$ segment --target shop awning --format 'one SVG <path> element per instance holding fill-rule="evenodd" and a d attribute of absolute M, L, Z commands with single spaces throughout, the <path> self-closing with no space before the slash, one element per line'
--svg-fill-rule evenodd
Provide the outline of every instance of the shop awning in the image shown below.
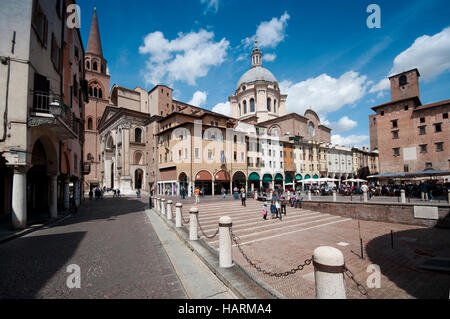
<path fill-rule="evenodd" d="M 319 176 L 318 175 L 314 175 L 313 178 L 314 179 L 319 179 Z"/>
<path fill-rule="evenodd" d="M 260 177 L 257 173 L 253 172 L 254 173 L 251 173 L 248 179 L 248 181 L 260 181 Z"/>
<path fill-rule="evenodd" d="M 215 181 L 230 181 L 230 176 L 228 172 L 222 170 L 217 173 L 216 173 L 215 177 Z"/>
<path fill-rule="evenodd" d="M 276 173 L 275 180 L 275 181 L 280 182 L 284 181 L 283 180 L 283 176 L 282 175 L 278 173 L 277 175 Z"/>
<path fill-rule="evenodd" d="M 212 181 L 212 177 L 210 173 L 206 171 L 201 171 L 197 173 L 195 179 L 197 181 Z"/>
<path fill-rule="evenodd" d="M 269 174 L 265 174 L 263 177 L 263 181 L 264 183 L 268 183 L 272 182 L 272 176 Z"/>
<path fill-rule="evenodd" d="M 288 184 L 292 183 L 293 181 L 292 176 L 290 174 L 286 174 L 285 177 L 285 183 Z"/>
<path fill-rule="evenodd" d="M 295 181 L 301 181 L 303 178 L 301 174 L 297 174 L 295 177 Z"/>
<path fill-rule="evenodd" d="M 312 177 L 308 174 L 304 176 L 306 177 L 303 179 L 309 179 Z"/>

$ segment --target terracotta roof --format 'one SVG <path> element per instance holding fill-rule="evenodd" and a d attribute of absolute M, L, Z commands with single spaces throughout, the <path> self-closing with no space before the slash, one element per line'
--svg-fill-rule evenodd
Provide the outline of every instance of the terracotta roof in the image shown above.
<path fill-rule="evenodd" d="M 421 101 L 420 101 L 419 97 L 415 96 L 414 97 L 410 97 L 403 99 L 392 101 L 376 106 L 372 107 L 372 110 L 376 111 L 376 109 L 387 106 L 394 104 L 403 102 L 405 101 L 414 100 L 418 106 L 422 105 Z"/>
<path fill-rule="evenodd" d="M 101 57 L 103 57 L 102 47 L 101 42 L 99 29 L 98 20 L 96 9 L 94 9 L 94 14 L 92 20 L 91 26 L 88 43 L 86 51 L 86 53 L 91 53 Z"/>
<path fill-rule="evenodd" d="M 450 105 L 450 99 L 448 100 L 446 100 L 430 104 L 424 105 L 422 105 L 414 109 L 414 111 L 419 111 L 436 107 L 442 106 L 447 104 Z"/>

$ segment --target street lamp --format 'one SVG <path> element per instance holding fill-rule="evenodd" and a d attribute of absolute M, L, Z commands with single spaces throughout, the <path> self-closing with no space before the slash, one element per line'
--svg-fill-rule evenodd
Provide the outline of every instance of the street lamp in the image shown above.
<path fill-rule="evenodd" d="M 62 113 L 62 107 L 61 103 L 58 100 L 54 100 L 53 102 L 49 104 L 49 110 L 52 115 L 56 116 L 60 116 Z"/>

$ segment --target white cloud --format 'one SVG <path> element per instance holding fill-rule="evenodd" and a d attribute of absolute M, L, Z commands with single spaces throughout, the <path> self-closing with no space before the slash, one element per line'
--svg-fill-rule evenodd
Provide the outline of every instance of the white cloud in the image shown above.
<path fill-rule="evenodd" d="M 201 0 L 201 4 L 206 4 L 206 7 L 204 11 L 204 14 L 209 13 L 207 12 L 217 13 L 219 8 L 219 0 Z"/>
<path fill-rule="evenodd" d="M 345 137 L 338 134 L 336 134 L 331 136 L 331 142 L 332 144 L 349 146 L 354 146 L 358 147 L 363 146 L 364 142 L 366 142 L 369 138 L 369 136 L 361 135 L 352 135 Z"/>
<path fill-rule="evenodd" d="M 227 103 L 219 103 L 215 106 L 212 108 L 212 112 L 214 112 L 225 115 L 226 116 L 230 116 L 231 114 L 231 107 L 230 102 L 225 102 Z"/>
<path fill-rule="evenodd" d="M 262 48 L 266 47 L 275 48 L 280 42 L 284 41 L 285 36 L 285 32 L 287 25 L 288 20 L 290 19 L 290 15 L 286 12 L 279 18 L 275 17 L 268 21 L 261 22 L 257 29 L 256 33 L 254 36 L 244 39 L 243 42 L 246 47 L 252 45 L 255 39 L 258 41 L 258 46 Z"/>
<path fill-rule="evenodd" d="M 144 38 L 144 43 L 139 49 L 140 54 L 149 54 L 150 56 L 146 64 L 146 68 L 144 72 L 144 77 L 146 84 L 158 85 L 162 81 L 167 80 L 171 85 L 175 81 L 180 81 L 185 82 L 191 85 L 196 85 L 197 78 L 206 76 L 211 67 L 221 65 L 225 60 L 229 46 L 229 42 L 224 38 L 219 42 L 214 42 L 214 33 L 202 29 L 197 32 L 191 32 L 187 34 L 179 33 L 177 38 L 173 40 L 167 40 L 162 32 L 158 31 L 149 34 Z"/>
<path fill-rule="evenodd" d="M 450 70 L 450 27 L 446 27 L 443 31 L 432 36 L 425 35 L 417 38 L 409 48 L 398 55 L 394 60 L 393 67 L 390 73 L 391 75 L 403 72 L 417 67 L 423 80 L 427 81 L 433 79 L 441 74 Z"/>
<path fill-rule="evenodd" d="M 333 131 L 338 132 L 342 132 L 350 130 L 354 128 L 358 125 L 356 121 L 352 120 L 347 116 L 343 116 L 338 122 L 331 122 L 325 121 L 329 123 L 328 125 Z"/>
<path fill-rule="evenodd" d="M 372 86 L 369 92 L 372 93 L 381 92 L 389 89 L 390 87 L 390 82 L 388 78 L 385 78 L 376 84 Z"/>
<path fill-rule="evenodd" d="M 424 81 L 429 81 L 450 70 L 450 27 L 447 27 L 442 31 L 432 36 L 425 35 L 417 38 L 411 46 L 400 54 L 394 59 L 393 66 L 389 74 L 392 75 L 416 68 L 418 69 Z M 378 97 L 382 97 L 384 92 L 390 88 L 390 82 L 388 78 L 385 78 L 380 81 L 370 89 L 370 93 L 374 93 L 379 92 Z"/>
<path fill-rule="evenodd" d="M 206 101 L 207 99 L 207 92 L 197 91 L 196 91 L 193 96 L 191 100 L 188 104 L 201 107 Z"/>
<path fill-rule="evenodd" d="M 269 62 L 273 62 L 276 59 L 277 55 L 273 53 L 274 54 L 264 54 L 263 57 L 263 61 Z"/>
<path fill-rule="evenodd" d="M 350 71 L 345 73 L 338 78 L 334 78 L 326 74 L 297 83 L 293 83 L 289 81 L 284 81 L 280 83 L 281 90 L 284 94 L 288 94 L 286 105 L 288 112 L 293 112 L 303 114 L 306 109 L 311 108 L 322 116 L 329 112 L 336 111 L 346 105 L 351 105 L 360 99 L 365 95 L 367 88 L 366 76 L 353 71 Z"/>

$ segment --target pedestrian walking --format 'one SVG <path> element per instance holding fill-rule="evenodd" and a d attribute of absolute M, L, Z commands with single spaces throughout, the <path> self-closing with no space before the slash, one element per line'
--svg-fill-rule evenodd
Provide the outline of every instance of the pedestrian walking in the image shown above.
<path fill-rule="evenodd" d="M 195 193 L 195 204 L 199 204 L 199 201 L 200 191 L 198 187 L 195 189 L 194 195 Z"/>
<path fill-rule="evenodd" d="M 281 214 L 279 215 L 284 214 L 286 217 L 287 207 L 286 209 L 287 201 L 286 199 L 283 195 L 280 200 L 281 202 Z"/>
<path fill-rule="evenodd" d="M 276 206 L 274 201 L 271 201 L 270 212 L 271 210 L 271 219 L 275 219 L 276 215 Z"/>
<path fill-rule="evenodd" d="M 113 197 L 114 199 L 117 195 L 117 192 L 115 188 L 113 191 Z"/>
<path fill-rule="evenodd" d="M 267 220 L 267 216 L 268 212 L 267 202 L 265 202 L 262 210 L 262 215 L 264 220 Z"/>
<path fill-rule="evenodd" d="M 278 217 L 281 221 L 282 219 L 281 208 L 280 201 L 277 199 L 275 203 L 276 209 L 276 213 L 277 219 Z"/>
<path fill-rule="evenodd" d="M 223 197 L 224 201 L 226 198 L 226 191 L 222 186 L 222 190 L 221 190 Z"/>
<path fill-rule="evenodd" d="M 180 193 L 181 191 L 181 195 L 182 199 L 185 199 L 185 189 L 186 188 L 182 187 Z"/>
<path fill-rule="evenodd" d="M 246 207 L 246 193 L 244 189 L 242 189 L 241 192 L 241 196 L 242 206 Z"/>
<path fill-rule="evenodd" d="M 89 194 L 89 200 L 92 200 L 93 196 L 93 192 L 92 189 L 90 189 Z"/>
<path fill-rule="evenodd" d="M 120 189 L 117 189 L 117 197 L 120 198 Z"/>
<path fill-rule="evenodd" d="M 139 188 L 136 193 L 137 194 L 137 198 L 141 198 L 141 192 Z"/>

